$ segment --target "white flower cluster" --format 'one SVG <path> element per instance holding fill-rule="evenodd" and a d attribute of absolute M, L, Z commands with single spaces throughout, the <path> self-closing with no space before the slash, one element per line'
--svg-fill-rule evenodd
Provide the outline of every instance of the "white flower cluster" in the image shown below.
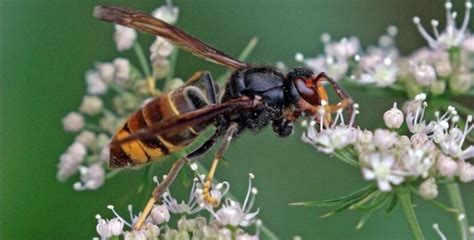
<path fill-rule="evenodd" d="M 409 136 L 398 134 L 395 130 L 401 127 L 404 120 L 404 114 L 397 108 L 396 104 L 384 114 L 383 118 L 386 125 L 389 129 L 378 129 L 374 131 L 364 130 L 352 126 L 353 116 L 348 124 L 344 124 L 342 117 L 342 112 L 339 112 L 333 124 L 325 128 L 315 122 L 308 125 L 306 133 L 302 137 L 303 141 L 314 145 L 318 150 L 328 154 L 333 154 L 343 160 L 361 168 L 363 177 L 367 180 L 375 180 L 380 191 L 391 191 L 393 187 L 404 182 L 422 182 L 419 186 L 420 194 L 424 197 L 431 199 L 437 196 L 436 180 L 441 179 L 456 177 L 462 182 L 470 182 L 474 180 L 474 166 L 467 160 L 474 158 L 474 146 L 466 146 L 466 139 L 468 135 L 474 128 L 472 116 L 468 116 L 463 127 L 458 126 L 459 116 L 454 107 L 450 107 L 443 115 L 436 111 L 436 120 L 428 122 L 424 119 L 424 113 L 427 106 L 425 94 L 420 94 L 414 100 L 407 103 L 405 123 L 410 132 Z"/>
<path fill-rule="evenodd" d="M 138 230 L 131 229 L 138 217 L 133 215 L 131 206 L 129 206 L 130 218 L 130 223 L 123 219 L 115 210 L 113 206 L 107 206 L 116 216 L 111 219 L 104 219 L 97 214 L 98 223 L 96 229 L 101 239 L 106 239 L 123 236 L 123 239 L 127 240 L 174 239 L 221 239 L 258 240 L 261 221 L 257 219 L 258 210 L 254 212 L 250 212 L 254 202 L 257 191 L 252 185 L 251 181 L 254 177 L 250 173 L 248 191 L 243 204 L 228 198 L 225 199 L 225 203 L 215 209 L 201 201 L 202 197 L 202 191 L 201 176 L 195 179 L 193 184 L 188 202 L 181 201 L 180 203 L 167 191 L 163 199 L 162 204 L 154 206 L 142 229 Z M 229 188 L 227 181 L 216 185 L 211 195 L 220 200 L 225 196 Z M 180 216 L 175 229 L 168 225 L 173 215 Z M 248 234 L 244 229 L 254 225 L 256 228 L 256 234 Z M 204 215 L 209 215 L 209 219 L 198 214 L 202 213 Z M 131 230 L 124 230 L 126 226 Z M 154 181 L 158 183 L 156 177 Z"/>
<path fill-rule="evenodd" d="M 109 151 L 108 144 L 115 133 L 132 113 L 138 109 L 150 98 L 149 78 L 153 77 L 153 81 L 167 76 L 169 69 L 161 69 L 157 68 L 159 62 L 169 66 L 169 57 L 173 49 L 172 45 L 162 38 L 157 38 L 150 48 L 150 58 L 155 71 L 154 76 L 146 76 L 146 70 L 143 74 L 125 58 L 116 58 L 110 62 L 102 62 L 96 63 L 94 69 L 87 71 L 85 75 L 85 80 L 87 88 L 87 94 L 83 98 L 77 111 L 70 112 L 61 120 L 65 131 L 77 134 L 74 142 L 60 158 L 57 176 L 58 180 L 64 181 L 76 173 L 80 173 L 80 181 L 74 184 L 74 190 L 91 190 L 99 188 L 104 182 L 108 172 Z M 118 51 L 123 51 L 131 48 L 136 42 L 136 30 L 116 25 L 115 29 L 114 38 Z M 176 22 L 179 10 L 169 3 L 160 7 L 154 11 L 153 15 L 171 23 Z M 182 81 L 178 80 L 167 83 L 174 87 L 178 87 Z M 139 58 L 141 53 L 136 53 Z"/>
<path fill-rule="evenodd" d="M 474 83 L 474 70 L 472 61 L 474 57 L 474 35 L 469 32 L 468 27 L 472 5 L 470 1 L 466 0 L 464 18 L 460 27 L 456 27 L 457 12 L 452 12 L 452 1 L 447 0 L 445 4 L 447 24 L 444 30 L 440 32 L 438 28 L 439 23 L 436 19 L 431 21 L 434 38 L 422 27 L 420 18 L 414 16 L 413 21 L 422 36 L 428 42 L 428 47 L 422 47 L 407 57 L 401 57 L 395 44 L 395 38 L 397 34 L 397 28 L 393 26 L 388 27 L 387 33 L 380 37 L 378 45 L 369 47 L 365 52 L 361 49 L 359 39 L 353 36 L 333 42 L 327 33 L 322 35 L 322 41 L 324 45 L 324 54 L 313 58 L 306 58 L 300 53 L 296 54 L 295 59 L 317 72 L 325 72 L 336 80 L 345 79 L 352 82 L 365 85 L 374 85 L 378 87 L 388 87 L 396 89 L 405 89 L 410 97 L 421 92 L 429 92 L 436 96 L 449 92 L 455 94 L 464 94 L 473 89 Z"/>

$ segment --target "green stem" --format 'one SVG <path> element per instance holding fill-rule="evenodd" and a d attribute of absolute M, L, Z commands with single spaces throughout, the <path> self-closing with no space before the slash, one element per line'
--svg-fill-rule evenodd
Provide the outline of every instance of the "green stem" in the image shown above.
<path fill-rule="evenodd" d="M 408 188 L 401 187 L 396 193 L 400 203 L 403 209 L 405 216 L 410 227 L 415 240 L 421 240 L 425 239 L 420 226 L 416 217 L 416 216 L 415 212 L 413 208 L 413 204 L 411 200 L 411 193 Z"/>
<path fill-rule="evenodd" d="M 468 219 L 467 218 L 465 212 L 464 204 L 462 198 L 461 192 L 458 184 L 456 183 L 452 183 L 446 185 L 448 193 L 452 206 L 459 211 L 456 215 L 456 221 L 457 221 L 460 234 L 462 240 L 467 240 L 471 239 L 470 236 Z"/>
<path fill-rule="evenodd" d="M 261 239 L 279 240 L 279 238 L 267 227 L 262 223 L 259 227 L 262 232 L 266 237 Z M 196 163 L 198 166 L 198 170 L 200 174 L 206 174 L 207 172 L 207 168 L 198 161 L 193 162 Z M 236 199 L 234 195 L 229 191 L 226 194 L 231 198 Z M 215 176 L 214 179 L 214 181 L 220 182 L 219 181 Z"/>
<path fill-rule="evenodd" d="M 349 157 L 341 152 L 333 152 L 332 154 L 345 163 L 353 167 L 359 168 L 359 163 L 355 160 Z"/>
<path fill-rule="evenodd" d="M 135 53 L 139 61 L 143 71 L 146 77 L 151 76 L 151 72 L 147 62 L 147 60 L 145 56 L 142 48 L 138 42 L 136 40 L 133 46 Z"/>

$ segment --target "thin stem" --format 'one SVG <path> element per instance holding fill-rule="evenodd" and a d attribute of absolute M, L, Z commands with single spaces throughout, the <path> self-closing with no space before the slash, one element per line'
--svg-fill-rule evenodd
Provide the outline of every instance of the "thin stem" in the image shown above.
<path fill-rule="evenodd" d="M 459 211 L 456 215 L 456 221 L 457 221 L 460 234 L 462 240 L 467 240 L 471 239 L 471 235 L 469 231 L 469 225 L 468 220 L 465 213 L 464 203 L 463 202 L 461 192 L 458 183 L 452 183 L 446 185 L 448 193 L 452 206 Z"/>
<path fill-rule="evenodd" d="M 355 160 L 351 158 L 346 155 L 345 155 L 341 152 L 333 152 L 332 154 L 345 163 L 353 167 L 359 167 L 359 163 Z"/>
<path fill-rule="evenodd" d="M 144 73 L 146 77 L 151 76 L 151 73 L 150 68 L 148 65 L 147 60 L 145 56 L 142 48 L 138 42 L 136 40 L 133 46 L 135 53 L 140 63 L 142 70 Z"/>
<path fill-rule="evenodd" d="M 266 235 L 266 238 L 263 239 L 278 240 L 280 239 L 267 227 L 262 223 L 259 227 L 262 232 L 262 233 Z M 207 173 L 207 168 L 198 161 L 193 162 L 196 163 L 198 166 L 198 171 L 201 173 L 199 174 L 206 173 Z M 229 191 L 226 194 L 231 198 L 236 199 L 234 195 Z M 220 182 L 219 181 L 218 179 L 214 177 L 214 181 Z"/>
<path fill-rule="evenodd" d="M 402 187 L 401 187 L 396 193 L 400 203 L 402 207 L 406 218 L 411 230 L 415 240 L 421 240 L 425 239 L 420 226 L 416 217 L 416 216 L 415 212 L 413 208 L 413 204 L 411 200 L 411 193 L 408 188 Z"/>

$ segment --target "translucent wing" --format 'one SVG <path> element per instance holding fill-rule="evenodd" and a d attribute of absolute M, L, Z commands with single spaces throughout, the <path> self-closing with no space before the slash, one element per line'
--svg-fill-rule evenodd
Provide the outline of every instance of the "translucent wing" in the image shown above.
<path fill-rule="evenodd" d="M 131 9 L 115 6 L 96 6 L 93 13 L 96 18 L 139 30 L 153 35 L 157 35 L 165 38 L 181 48 L 207 60 L 220 64 L 235 70 L 247 67 L 248 65 L 218 50 L 196 38 L 188 34 L 176 27 L 151 16 L 145 13 Z"/>

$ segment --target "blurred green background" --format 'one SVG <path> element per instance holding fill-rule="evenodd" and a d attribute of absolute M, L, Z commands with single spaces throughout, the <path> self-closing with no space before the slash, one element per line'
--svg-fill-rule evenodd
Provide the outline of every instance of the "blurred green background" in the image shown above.
<path fill-rule="evenodd" d="M 76 178 L 63 184 L 56 181 L 56 166 L 59 156 L 73 140 L 74 136 L 63 132 L 60 120 L 68 112 L 77 108 L 85 91 L 84 73 L 97 61 L 109 61 L 118 56 L 125 56 L 137 63 L 132 53 L 117 54 L 112 39 L 112 25 L 97 21 L 90 14 L 96 4 L 115 3 L 150 11 L 161 5 L 164 1 L 48 1 L 42 0 L 18 1 L 0 0 L 0 239 L 90 239 L 95 235 L 95 214 L 111 216 L 105 205 L 112 204 L 124 211 L 129 202 L 140 209 L 147 194 L 134 194 L 143 182 L 143 171 L 135 170 L 124 171 L 97 191 L 75 192 L 71 187 Z M 417 14 L 427 26 L 431 18 L 438 18 L 444 27 L 443 0 L 363 0 L 298 0 L 294 1 L 272 0 L 197 0 L 191 1 L 175 0 L 175 4 L 180 8 L 178 26 L 232 55 L 237 55 L 251 37 L 256 36 L 261 40 L 249 60 L 256 63 L 271 64 L 279 60 L 292 64 L 295 51 L 312 57 L 323 50 L 319 40 L 321 32 L 329 32 L 335 39 L 356 34 L 364 45 L 375 44 L 378 36 L 384 33 L 387 26 L 393 24 L 399 27 L 398 45 L 405 54 L 425 44 L 412 23 L 412 17 Z M 333 198 L 354 191 L 365 184 L 360 173 L 332 158 L 319 154 L 310 146 L 300 142 L 301 131 L 286 139 L 278 139 L 271 131 L 267 130 L 258 135 L 244 134 L 232 146 L 226 155 L 227 163 L 220 166 L 217 176 L 231 182 L 231 190 L 235 195 L 243 197 L 247 186 L 247 173 L 252 172 L 256 175 L 255 185 L 259 190 L 257 201 L 263 222 L 284 240 L 298 235 L 305 239 L 409 239 L 411 234 L 399 207 L 389 216 L 381 212 L 373 216 L 362 230 L 354 230 L 361 214 L 357 212 L 347 212 L 325 219 L 319 218 L 327 209 L 293 207 L 287 206 L 290 202 Z M 453 216 L 426 203 L 421 203 L 415 208 L 427 239 L 438 239 L 431 225 L 436 222 L 450 239 L 458 238 Z M 381 127 L 383 111 L 397 99 L 366 96 L 361 90 L 351 89 L 352 96 L 361 104 L 361 113 L 357 121 L 364 127 Z M 181 52 L 177 67 L 177 75 L 185 78 L 197 70 L 208 69 L 217 77 L 225 69 Z M 469 216 L 474 222 L 474 185 L 462 187 Z M 141 34 L 138 39 L 147 50 L 153 38 Z M 156 171 L 160 175 L 165 173 L 171 163 L 166 163 Z M 455 7 L 464 13 L 463 1 L 454 1 Z M 209 156 L 202 160 L 207 166 L 210 161 Z M 173 192 L 179 191 L 179 184 L 175 184 Z M 447 202 L 447 198 L 441 197 L 441 201 Z"/>

